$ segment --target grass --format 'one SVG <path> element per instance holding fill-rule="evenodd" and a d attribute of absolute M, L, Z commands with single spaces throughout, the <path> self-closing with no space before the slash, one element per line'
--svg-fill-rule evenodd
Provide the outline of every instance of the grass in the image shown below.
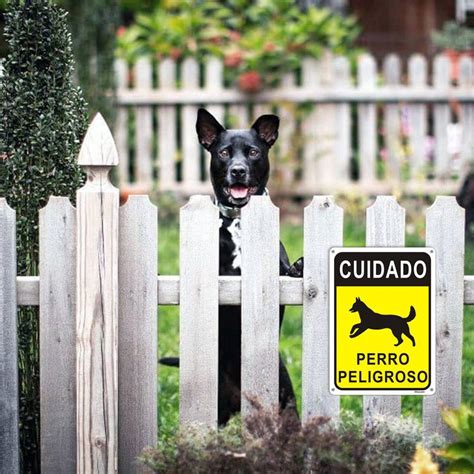
<path fill-rule="evenodd" d="M 301 307 L 287 307 L 280 342 L 280 350 L 286 362 L 297 396 L 299 408 L 301 407 L 301 340 L 302 312 Z M 177 368 L 159 366 L 159 428 L 161 437 L 171 436 L 178 424 L 179 390 L 179 377 Z M 462 393 L 463 401 L 472 406 L 474 405 L 474 306 L 464 306 L 464 316 L 463 372 Z M 159 357 L 179 355 L 179 308 L 162 306 L 159 312 Z M 160 225 L 159 244 L 159 270 L 162 275 L 177 274 L 179 269 L 179 235 L 177 224 Z M 303 255 L 303 234 L 301 225 L 281 224 L 281 239 L 287 249 L 291 262 Z M 344 246 L 363 246 L 365 239 L 364 220 L 353 218 L 345 218 Z M 403 396 L 402 401 L 402 413 L 421 417 L 421 397 L 411 396 Z M 360 416 L 362 408 L 362 396 L 342 396 L 341 403 L 343 408 L 352 410 Z M 465 274 L 474 274 L 474 243 L 466 245 Z M 407 236 L 407 246 L 423 246 L 424 242 L 416 225 Z"/>

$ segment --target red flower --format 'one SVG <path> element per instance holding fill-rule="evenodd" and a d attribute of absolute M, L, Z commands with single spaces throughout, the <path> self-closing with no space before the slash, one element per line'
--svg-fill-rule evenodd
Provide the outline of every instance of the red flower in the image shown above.
<path fill-rule="evenodd" d="M 116 32 L 116 37 L 120 38 L 121 37 L 126 33 L 127 29 L 126 27 L 122 25 L 123 26 L 119 26 Z"/>
<path fill-rule="evenodd" d="M 229 37 L 231 41 L 239 41 L 241 38 L 241 34 L 239 32 L 230 30 L 232 31 L 229 32 Z"/>
<path fill-rule="evenodd" d="M 229 53 L 225 55 L 224 62 L 225 66 L 232 68 L 238 67 L 241 64 L 242 60 L 242 53 L 239 51 L 234 51 Z"/>
<path fill-rule="evenodd" d="M 176 60 L 177 60 L 181 57 L 183 53 L 181 49 L 177 48 L 171 48 L 170 51 L 169 55 L 171 59 Z"/>
<path fill-rule="evenodd" d="M 259 91 L 263 88 L 263 83 L 261 75 L 256 71 L 248 71 L 250 72 L 243 73 L 239 76 L 238 81 L 239 88 L 243 91 L 249 93 L 255 93 Z"/>
<path fill-rule="evenodd" d="M 266 43 L 263 49 L 267 52 L 271 52 L 275 51 L 277 47 L 276 46 L 274 43 L 268 42 L 270 43 Z"/>

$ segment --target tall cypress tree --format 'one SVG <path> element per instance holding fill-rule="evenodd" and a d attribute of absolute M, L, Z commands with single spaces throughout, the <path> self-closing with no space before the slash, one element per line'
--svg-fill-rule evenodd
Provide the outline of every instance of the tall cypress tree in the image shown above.
<path fill-rule="evenodd" d="M 2 190 L 9 203 L 17 212 L 17 250 L 19 275 L 37 275 L 39 247 L 38 240 L 38 210 L 47 204 L 49 196 L 54 195 L 74 197 L 76 189 L 81 186 L 82 176 L 76 162 L 76 155 L 87 125 L 86 106 L 80 90 L 73 84 L 73 59 L 70 34 L 68 30 L 65 11 L 46 0 L 10 0 L 5 17 L 5 37 L 9 52 L 4 64 L 4 73 L 0 83 L 0 155 L 3 159 Z M 20 408 L 20 429 L 21 455 L 23 472 L 39 472 L 39 356 L 38 313 L 37 308 L 25 307 L 20 309 L 18 317 Z"/>

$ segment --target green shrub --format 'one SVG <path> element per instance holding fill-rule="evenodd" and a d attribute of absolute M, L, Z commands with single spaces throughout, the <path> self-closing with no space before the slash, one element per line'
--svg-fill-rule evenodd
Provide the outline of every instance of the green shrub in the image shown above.
<path fill-rule="evenodd" d="M 276 411 L 265 411 L 254 401 L 257 411 L 246 420 L 245 430 L 241 430 L 240 418 L 233 419 L 226 427 L 215 432 L 204 432 L 197 429 L 189 429 L 164 440 L 155 448 L 146 450 L 140 460 L 157 472 L 168 473 L 290 473 L 312 472 L 323 473 L 350 473 L 371 472 L 392 474 L 408 472 L 415 451 L 422 438 L 420 425 L 412 419 L 377 419 L 370 428 L 362 429 L 362 420 L 345 411 L 338 423 L 326 417 L 315 417 L 302 427 L 290 412 L 285 412 L 280 416 Z M 442 439 L 432 438 L 426 445 L 429 450 L 441 445 Z"/>
<path fill-rule="evenodd" d="M 4 66 L 4 74 L 0 84 L 0 155 L 3 159 L 2 181 L 0 188 L 17 215 L 18 275 L 38 275 L 38 210 L 45 206 L 50 195 L 73 196 L 80 185 L 82 177 L 76 162 L 76 154 L 87 124 L 85 105 L 80 90 L 72 84 L 73 66 L 70 35 L 66 25 L 66 12 L 46 0 L 11 1 L 5 16 L 6 21 L 5 36 L 9 50 Z M 19 311 L 18 322 L 20 404 L 20 435 L 23 472 L 39 472 L 39 359 L 38 308 L 24 307 Z"/>
<path fill-rule="evenodd" d="M 464 404 L 458 409 L 445 408 L 442 413 L 444 421 L 452 429 L 456 436 L 456 441 L 448 445 L 441 452 L 441 456 L 448 460 L 448 472 L 464 473 L 468 474 L 474 472 L 474 411 Z"/>
<path fill-rule="evenodd" d="M 211 55 L 223 58 L 226 65 L 227 81 L 239 81 L 239 86 L 252 85 L 255 89 L 264 85 L 273 85 L 284 73 L 299 67 L 304 56 L 318 57 L 326 48 L 338 54 L 350 54 L 359 30 L 354 19 L 350 17 L 343 17 L 327 9 L 320 9 L 312 6 L 303 11 L 299 9 L 293 0 L 280 0 L 276 2 L 243 0 L 228 0 L 224 2 L 187 0 L 177 1 L 167 1 L 151 13 L 138 15 L 135 23 L 128 28 L 120 28 L 118 34 L 118 54 L 132 63 L 140 56 L 148 55 L 154 58 L 171 57 L 175 59 L 192 56 L 202 60 Z"/>
<path fill-rule="evenodd" d="M 449 21 L 444 23 L 442 30 L 432 32 L 432 40 L 435 46 L 441 49 L 453 49 L 459 51 L 465 51 L 474 49 L 474 29 L 460 25 L 454 21 Z"/>

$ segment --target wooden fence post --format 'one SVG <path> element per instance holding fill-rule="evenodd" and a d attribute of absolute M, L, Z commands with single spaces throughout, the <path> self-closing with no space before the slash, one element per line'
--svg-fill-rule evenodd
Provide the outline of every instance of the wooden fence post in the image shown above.
<path fill-rule="evenodd" d="M 119 191 L 110 183 L 108 175 L 112 167 L 118 164 L 118 157 L 112 135 L 102 116 L 97 114 L 86 135 L 79 156 L 79 163 L 87 173 L 87 183 L 77 193 L 77 403 L 77 473 L 99 472 L 104 473 L 113 473 L 117 471 L 117 358 L 118 286 L 118 245 Z"/>
<path fill-rule="evenodd" d="M 243 208 L 241 221 L 242 233 L 242 252 L 241 263 L 242 285 L 241 309 L 242 329 L 242 352 L 241 370 L 242 414 L 244 418 L 249 415 L 252 409 L 247 397 L 256 397 L 265 409 L 274 408 L 278 402 L 279 376 L 279 357 L 278 353 L 279 331 L 279 210 L 272 203 L 269 196 L 253 196 L 248 205 Z"/>
<path fill-rule="evenodd" d="M 18 394 L 17 319 L 16 278 L 17 269 L 16 264 L 16 213 L 8 205 L 5 199 L 0 198 L 0 382 L 0 472 L 16 474 L 20 471 L 19 460 L 19 417 Z"/>
<path fill-rule="evenodd" d="M 332 197 L 326 196 L 315 196 L 309 206 L 304 209 L 304 281 L 303 304 L 302 409 L 303 422 L 308 421 L 311 416 L 339 416 L 339 396 L 332 395 L 329 390 L 329 252 L 331 247 L 343 245 L 343 210 L 334 203 Z"/>
<path fill-rule="evenodd" d="M 436 394 L 423 397 L 423 431 L 425 437 L 435 433 L 439 433 L 448 437 L 453 437 L 449 429 L 440 417 L 440 403 L 450 407 L 458 407 L 461 401 L 462 355 L 463 331 L 463 304 L 464 288 L 463 284 L 465 236 L 464 231 L 464 211 L 457 203 L 455 197 L 437 197 L 436 201 L 426 212 L 426 245 L 435 249 L 436 257 L 436 362 Z"/>
<path fill-rule="evenodd" d="M 405 244 L 405 210 L 397 202 L 393 196 L 378 196 L 374 204 L 367 209 L 366 238 L 366 247 L 403 247 Z M 374 416 L 379 415 L 400 416 L 401 410 L 401 400 L 400 396 L 388 395 L 382 396 L 364 396 L 364 420 L 368 425 Z"/>
<path fill-rule="evenodd" d="M 180 220 L 180 372 L 180 421 L 182 425 L 198 423 L 211 428 L 217 428 L 218 388 L 218 282 L 219 260 L 219 219 L 217 207 L 212 204 L 209 196 L 192 196 L 188 204 L 181 209 Z"/>
<path fill-rule="evenodd" d="M 41 468 L 42 472 L 74 472 L 76 467 L 76 300 L 76 211 L 67 197 L 51 197 L 46 207 L 40 210 L 39 220 L 40 226 L 40 262 L 39 271 L 41 280 L 40 289 L 40 386 Z"/>
<path fill-rule="evenodd" d="M 137 461 L 137 457 L 146 446 L 156 446 L 157 438 L 157 288 L 158 261 L 157 210 L 147 196 L 130 196 L 127 202 L 120 209 L 119 235 L 119 288 L 120 292 L 119 313 L 119 351 L 118 358 L 119 380 L 118 432 L 119 454 L 119 471 L 128 473 L 142 472 L 145 468 Z"/>

